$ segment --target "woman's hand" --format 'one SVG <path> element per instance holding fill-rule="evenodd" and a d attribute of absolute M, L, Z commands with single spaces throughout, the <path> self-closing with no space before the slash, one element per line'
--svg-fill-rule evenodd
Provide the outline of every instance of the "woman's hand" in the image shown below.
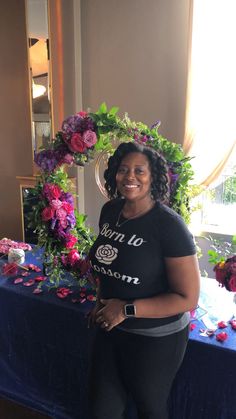
<path fill-rule="evenodd" d="M 126 303 L 125 301 L 117 299 L 101 299 L 100 301 L 103 306 L 98 312 L 97 310 L 95 317 L 96 317 L 96 321 L 100 326 L 102 328 L 106 330 L 107 331 L 109 331 L 114 327 L 121 323 L 125 320 L 125 316 L 123 310 L 124 306 Z"/>

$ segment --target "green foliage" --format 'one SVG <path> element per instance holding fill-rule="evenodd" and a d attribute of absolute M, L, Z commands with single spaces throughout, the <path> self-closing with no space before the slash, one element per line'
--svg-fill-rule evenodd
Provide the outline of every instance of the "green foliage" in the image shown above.
<path fill-rule="evenodd" d="M 223 195 L 223 202 L 226 204 L 231 204 L 236 202 L 236 174 L 235 172 L 234 176 L 231 176 L 226 179 L 223 185 L 224 186 Z"/>
<path fill-rule="evenodd" d="M 229 242 L 222 240 L 213 238 L 212 236 L 209 236 L 205 238 L 210 242 L 211 249 L 208 250 L 208 257 L 209 255 L 208 261 L 210 264 L 215 265 L 220 262 L 224 261 L 231 256 L 235 254 L 236 248 L 236 236 L 233 236 L 232 240 L 233 241 Z"/>
<path fill-rule="evenodd" d="M 169 170 L 170 180 L 170 201 L 169 205 L 184 218 L 185 222 L 189 224 L 191 213 L 191 209 L 189 204 L 192 193 L 190 182 L 193 177 L 193 171 L 190 162 L 190 158 L 186 157 L 180 145 L 170 141 L 163 137 L 158 133 L 158 126 L 150 128 L 142 122 L 132 122 L 126 113 L 122 119 L 117 115 L 118 111 L 118 107 L 112 107 L 109 111 L 105 103 L 102 103 L 96 113 L 89 112 L 85 118 L 89 119 L 93 126 L 93 134 L 97 140 L 93 146 L 86 147 L 84 152 L 71 151 L 71 142 L 67 152 L 72 158 L 74 164 L 83 166 L 91 161 L 96 157 L 98 153 L 107 152 L 110 156 L 114 151 L 114 142 L 125 142 L 136 141 L 151 147 L 163 155 L 167 162 Z M 59 279 L 65 274 L 66 269 L 63 263 L 63 256 L 66 257 L 69 251 L 64 242 L 55 235 L 50 226 L 51 223 L 43 221 L 42 213 L 49 204 L 46 199 L 42 194 L 43 188 L 46 183 L 57 185 L 66 193 L 71 189 L 71 185 L 63 166 L 57 168 L 50 172 L 43 171 L 32 194 L 38 197 L 38 202 L 32 209 L 30 226 L 33 227 L 38 237 L 38 246 L 44 247 L 44 258 L 45 266 L 50 269 L 50 279 L 52 284 L 58 284 Z M 78 240 L 72 249 L 79 252 L 82 257 L 86 257 L 95 239 L 93 232 L 86 224 L 86 216 L 78 213 L 75 209 L 76 224 L 74 228 L 70 229 L 70 233 Z M 48 145 L 49 153 L 45 159 L 50 159 L 49 154 L 57 153 L 68 146 L 68 139 L 64 136 L 66 132 L 59 131 L 53 140 Z M 77 278 L 81 285 L 85 279 L 81 275 L 79 271 L 73 270 L 70 273 Z M 74 121 L 74 115 L 68 119 Z M 76 115 L 75 118 L 81 118 Z"/>

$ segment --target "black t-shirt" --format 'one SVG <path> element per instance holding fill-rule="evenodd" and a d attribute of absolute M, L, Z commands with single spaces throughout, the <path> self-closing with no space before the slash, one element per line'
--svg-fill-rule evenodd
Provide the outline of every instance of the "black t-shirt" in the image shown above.
<path fill-rule="evenodd" d="M 120 219 L 118 227 L 117 222 L 124 203 L 124 199 L 117 199 L 107 202 L 102 209 L 99 224 L 100 232 L 90 252 L 90 259 L 94 272 L 99 278 L 100 282 L 101 298 L 116 298 L 126 300 L 130 300 L 155 296 L 159 294 L 168 292 L 169 288 L 165 267 L 165 257 L 178 257 L 196 254 L 195 246 L 191 234 L 180 216 L 171 209 L 157 202 L 152 209 L 142 216 L 132 219 Z M 125 327 L 136 328 L 154 327 L 172 322 L 179 318 L 181 314 L 161 319 L 128 319 L 122 323 Z"/>

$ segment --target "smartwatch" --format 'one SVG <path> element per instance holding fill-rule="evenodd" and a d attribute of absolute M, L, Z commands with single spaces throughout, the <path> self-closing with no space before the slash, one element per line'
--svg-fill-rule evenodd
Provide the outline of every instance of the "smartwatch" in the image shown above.
<path fill-rule="evenodd" d="M 124 313 L 125 317 L 129 318 L 131 317 L 135 317 L 136 315 L 136 307 L 133 303 L 129 303 L 124 305 Z"/>

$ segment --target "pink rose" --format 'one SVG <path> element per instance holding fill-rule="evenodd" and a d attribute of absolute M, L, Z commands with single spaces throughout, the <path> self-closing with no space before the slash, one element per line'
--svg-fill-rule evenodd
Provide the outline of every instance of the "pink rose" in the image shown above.
<path fill-rule="evenodd" d="M 57 199 L 61 196 L 61 192 L 62 192 L 60 188 L 57 184 L 46 183 L 43 188 L 43 195 L 47 197 L 48 200 Z"/>
<path fill-rule="evenodd" d="M 57 199 L 61 196 L 61 192 L 62 192 L 60 188 L 57 184 L 51 184 L 51 195 L 53 199 Z"/>
<path fill-rule="evenodd" d="M 47 221 L 53 218 L 54 214 L 54 212 L 55 212 L 53 208 L 49 207 L 45 207 L 42 212 L 42 217 L 43 221 Z"/>
<path fill-rule="evenodd" d="M 79 111 L 81 112 L 78 112 L 78 116 L 79 115 L 83 118 L 87 117 L 88 113 L 87 115 L 87 112 L 83 111 Z"/>
<path fill-rule="evenodd" d="M 228 285 L 230 290 L 231 291 L 236 292 L 236 274 L 235 274 L 231 275 Z"/>
<path fill-rule="evenodd" d="M 68 214 L 69 214 L 74 211 L 74 209 L 72 205 L 68 202 L 67 201 L 63 201 L 62 203 L 62 207 L 67 213 Z"/>
<path fill-rule="evenodd" d="M 72 154 L 68 153 L 62 158 L 61 163 L 64 163 L 70 165 L 74 162 L 74 158 Z"/>
<path fill-rule="evenodd" d="M 59 220 L 60 226 L 64 229 L 66 229 L 68 226 L 68 222 L 66 218 L 64 219 Z"/>
<path fill-rule="evenodd" d="M 80 260 L 80 256 L 77 250 L 76 249 L 72 249 L 67 256 L 67 263 L 72 266 L 73 266 Z"/>
<path fill-rule="evenodd" d="M 82 134 L 77 133 L 73 133 L 73 134 L 71 137 L 70 143 L 68 145 L 69 149 L 73 152 L 78 153 L 76 152 L 82 153 L 86 150 L 86 146 L 81 135 Z"/>
<path fill-rule="evenodd" d="M 62 203 L 63 202 L 58 199 L 54 199 L 56 200 L 52 200 L 50 204 L 50 206 L 56 210 L 58 210 L 60 207 L 61 209 Z"/>
<path fill-rule="evenodd" d="M 83 136 L 82 137 L 85 144 L 87 148 L 91 148 L 97 141 L 97 137 L 95 132 L 91 130 L 86 130 L 83 134 Z"/>
<path fill-rule="evenodd" d="M 60 221 L 66 219 L 67 213 L 65 210 L 66 209 L 60 208 L 56 211 L 56 216 Z"/>
<path fill-rule="evenodd" d="M 73 248 L 76 242 L 77 242 L 77 238 L 74 236 L 69 234 L 67 238 L 66 236 L 66 242 L 65 246 L 68 250 L 69 249 Z"/>

